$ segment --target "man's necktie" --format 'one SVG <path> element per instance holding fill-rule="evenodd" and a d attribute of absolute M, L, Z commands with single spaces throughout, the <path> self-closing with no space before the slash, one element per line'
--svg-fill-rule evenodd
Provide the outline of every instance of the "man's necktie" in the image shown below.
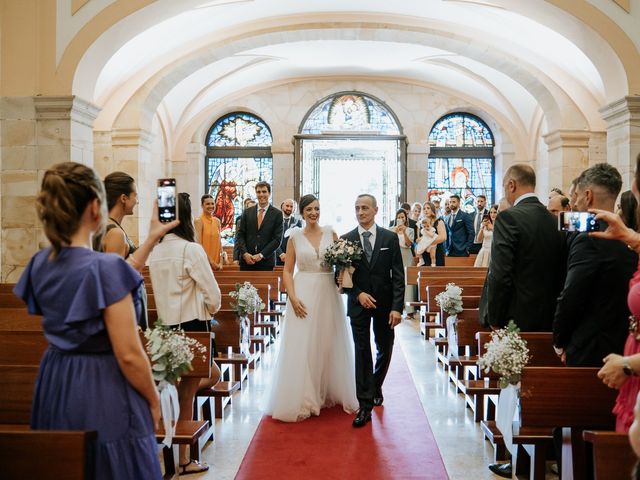
<path fill-rule="evenodd" d="M 449 226 L 452 227 L 455 221 L 455 214 L 452 213 L 450 216 Z"/>
<path fill-rule="evenodd" d="M 476 216 L 476 220 L 475 231 L 478 232 L 480 228 L 481 220 L 483 213 L 484 212 L 478 211 L 478 212 Z"/>
<path fill-rule="evenodd" d="M 366 231 L 362 233 L 363 240 L 363 244 L 364 252 L 368 261 L 370 262 L 371 261 L 373 250 L 372 252 L 372 247 L 371 243 L 369 239 L 372 235 L 372 233 L 368 231 Z"/>
<path fill-rule="evenodd" d="M 260 228 L 263 220 L 264 214 L 264 208 L 260 208 L 259 210 L 258 217 L 258 229 Z"/>

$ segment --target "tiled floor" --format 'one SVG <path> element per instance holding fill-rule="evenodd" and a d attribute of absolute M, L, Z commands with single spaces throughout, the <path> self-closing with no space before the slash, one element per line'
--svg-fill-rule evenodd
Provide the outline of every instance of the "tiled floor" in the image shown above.
<path fill-rule="evenodd" d="M 441 452 L 449 476 L 452 480 L 499 479 L 486 468 L 492 457 L 492 450 L 489 444 L 483 440 L 479 426 L 473 422 L 470 410 L 466 409 L 463 398 L 455 393 L 442 368 L 436 365 L 433 347 L 421 338 L 416 322 L 405 321 L 397 329 L 397 342 L 404 352 L 418 393 Z M 204 460 L 211 465 L 210 471 L 201 475 L 190 475 L 194 479 L 233 479 L 236 473 L 261 417 L 260 405 L 276 354 L 276 349 L 272 346 L 264 356 L 256 370 L 250 372 L 248 381 L 241 392 L 234 396 L 233 405 L 225 409 L 225 418 L 216 422 L 216 440 L 203 451 Z M 415 388 L 409 384 L 406 388 Z M 558 477 L 547 475 L 551 479 Z"/>

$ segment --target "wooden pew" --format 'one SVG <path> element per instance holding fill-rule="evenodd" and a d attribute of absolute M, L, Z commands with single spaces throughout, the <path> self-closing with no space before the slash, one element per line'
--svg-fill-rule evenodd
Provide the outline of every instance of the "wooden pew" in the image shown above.
<path fill-rule="evenodd" d="M 418 278 L 421 273 L 423 276 L 436 275 L 449 275 L 453 276 L 468 273 L 484 272 L 486 276 L 487 268 L 485 267 L 454 266 L 434 267 L 430 267 L 424 266 L 420 267 L 414 266 L 405 267 L 405 281 L 407 285 L 417 285 Z"/>
<path fill-rule="evenodd" d="M 16 284 L 10 283 L 0 283 L 0 294 L 13 294 L 13 290 Z"/>
<path fill-rule="evenodd" d="M 584 440 L 591 445 L 592 455 L 592 466 L 594 474 L 594 480 L 625 479 L 631 479 L 634 466 L 638 460 L 629 442 L 628 434 L 609 431 L 584 431 L 583 436 Z"/>
<path fill-rule="evenodd" d="M 214 318 L 218 324 L 213 327 L 217 351 L 217 355 L 214 360 L 225 370 L 224 381 L 239 382 L 238 388 L 242 389 L 242 383 L 247 377 L 249 368 L 254 368 L 257 361 L 255 355 L 251 354 L 247 355 L 240 352 L 241 344 L 241 338 L 240 323 L 234 312 L 229 310 L 221 310 L 214 315 Z"/>
<path fill-rule="evenodd" d="M 517 472 L 522 459 L 523 449 L 530 457 L 530 480 L 545 479 L 546 452 L 552 437 L 552 430 L 556 427 L 563 427 L 562 478 L 586 479 L 587 458 L 581 432 L 586 429 L 614 429 L 615 419 L 611 412 L 618 392 L 604 385 L 597 376 L 598 368 L 552 367 L 526 367 L 522 373 L 520 403 L 520 423 L 514 430 L 513 442 L 524 449 L 518 448 L 513 460 Z M 573 435 L 566 437 L 566 428 L 573 428 Z"/>
<path fill-rule="evenodd" d="M 96 432 L 67 431 L 20 430 L 4 429 L 0 425 L 0 469 L 2 473 L 2 478 L 11 479 L 45 479 L 43 478 L 74 480 L 85 480 L 95 478 L 95 444 L 97 436 Z"/>
<path fill-rule="evenodd" d="M 24 306 L 21 308 L 4 308 L 0 309 L 0 331 L 14 330 L 23 331 L 42 331 L 42 317 L 29 314 Z"/>
<path fill-rule="evenodd" d="M 22 299 L 18 298 L 17 296 L 12 293 L 0 293 L 0 309 L 5 308 L 25 308 L 25 304 Z"/>

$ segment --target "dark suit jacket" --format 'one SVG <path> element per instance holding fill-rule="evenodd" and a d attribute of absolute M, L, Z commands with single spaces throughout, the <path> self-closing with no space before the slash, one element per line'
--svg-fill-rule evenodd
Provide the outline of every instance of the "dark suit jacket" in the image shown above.
<path fill-rule="evenodd" d="M 567 366 L 594 367 L 602 367 L 602 359 L 610 353 L 622 354 L 628 331 L 628 318 L 630 314 L 627 304 L 628 284 L 638 265 L 638 255 L 620 242 L 594 238 L 585 233 L 575 235 L 569 245 L 566 281 L 557 302 L 553 325 L 554 345 L 566 349 Z"/>
<path fill-rule="evenodd" d="M 358 295 L 362 292 L 370 294 L 376 301 L 376 310 L 387 314 L 392 310 L 402 312 L 404 304 L 405 276 L 401 253 L 397 234 L 376 225 L 376 237 L 370 264 L 365 255 L 356 263 L 353 275 L 353 288 L 344 289 L 348 296 L 347 314 L 351 317 L 361 314 L 365 311 L 357 299 Z M 357 228 L 341 237 L 362 245 Z"/>
<path fill-rule="evenodd" d="M 473 222 L 473 215 L 468 214 L 459 209 L 456 215 L 454 224 L 449 227 L 451 214 L 445 217 L 445 223 L 448 227 L 447 248 L 446 246 L 447 254 L 451 256 L 468 256 L 470 248 L 474 241 L 475 236 Z"/>
<path fill-rule="evenodd" d="M 522 331 L 538 332 L 551 331 L 557 297 L 561 287 L 562 253 L 561 236 L 557 229 L 557 220 L 537 198 L 530 197 L 523 200 L 515 206 L 501 212 L 495 220 L 490 263 L 480 304 L 480 320 L 485 325 L 505 327 L 512 318 Z"/>
<path fill-rule="evenodd" d="M 246 253 L 255 254 L 261 253 L 264 258 L 256 265 L 267 266 L 275 266 L 275 252 L 281 243 L 283 223 L 282 211 L 270 205 L 265 214 L 259 230 L 257 224 L 257 205 L 243 211 L 240 220 L 240 224 L 236 232 L 236 243 L 241 266 L 247 266 L 242 256 Z"/>
<path fill-rule="evenodd" d="M 290 237 L 286 236 L 285 235 L 288 229 L 295 227 L 299 227 L 302 228 L 302 222 L 300 219 L 296 219 L 292 214 L 288 219 L 283 219 L 283 237 L 280 246 L 276 250 L 276 264 L 285 264 L 279 258 L 282 253 L 286 253 L 287 244 Z"/>

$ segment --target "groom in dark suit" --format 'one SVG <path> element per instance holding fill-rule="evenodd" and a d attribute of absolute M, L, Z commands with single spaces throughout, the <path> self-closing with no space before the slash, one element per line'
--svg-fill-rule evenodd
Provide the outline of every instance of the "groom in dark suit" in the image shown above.
<path fill-rule="evenodd" d="M 283 219 L 282 212 L 269 204 L 271 188 L 268 182 L 258 182 L 255 187 L 256 196 L 258 201 L 258 205 L 244 210 L 241 216 L 239 225 L 236 235 L 236 245 L 238 249 L 240 270 L 257 270 L 268 271 L 273 270 L 276 260 L 276 250 L 280 245 L 283 233 Z"/>
<path fill-rule="evenodd" d="M 355 346 L 355 362 L 356 390 L 360 408 L 353 422 L 353 427 L 363 427 L 371 418 L 371 411 L 374 406 L 379 406 L 383 404 L 382 385 L 390 364 L 394 340 L 394 327 L 400 323 L 404 300 L 404 270 L 398 238 L 396 234 L 375 224 L 375 219 L 378 209 L 375 197 L 368 194 L 358 195 L 355 206 L 355 211 L 359 226 L 341 237 L 361 245 L 364 253 L 362 259 L 356 263 L 353 275 L 353 287 L 345 290 L 348 296 L 347 313 L 350 319 Z M 372 321 L 377 352 L 375 370 L 373 364 L 370 339 L 370 330 Z"/>

